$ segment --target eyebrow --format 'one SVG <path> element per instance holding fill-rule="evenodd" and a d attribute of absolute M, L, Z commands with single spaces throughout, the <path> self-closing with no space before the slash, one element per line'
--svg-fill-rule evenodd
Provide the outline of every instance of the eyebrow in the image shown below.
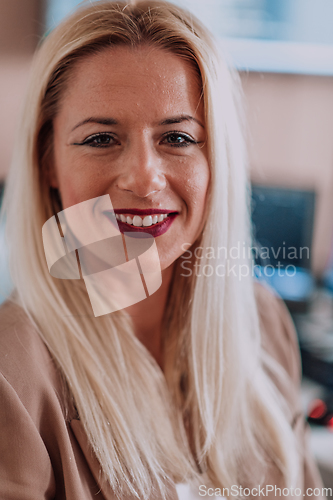
<path fill-rule="evenodd" d="M 190 115 L 186 114 L 168 118 L 156 124 L 160 126 L 181 123 L 185 121 L 193 121 L 199 124 L 204 129 L 204 125 L 200 121 Z M 76 124 L 72 130 L 73 131 L 84 124 L 91 123 L 96 123 L 104 125 L 118 125 L 119 122 L 113 118 L 94 117 L 90 117 Z"/>
<path fill-rule="evenodd" d="M 174 117 L 168 118 L 160 122 L 159 121 L 159 125 L 166 125 L 178 123 L 181 123 L 185 121 L 193 121 L 197 123 L 203 128 L 204 128 L 204 125 L 198 120 L 192 116 L 190 115 L 185 114 L 183 115 L 176 116 Z"/>
<path fill-rule="evenodd" d="M 118 121 L 112 118 L 104 118 L 94 117 L 90 117 L 80 122 L 76 125 L 74 127 L 72 130 L 73 131 L 79 127 L 87 123 L 96 123 L 104 125 L 117 125 L 118 123 Z"/>

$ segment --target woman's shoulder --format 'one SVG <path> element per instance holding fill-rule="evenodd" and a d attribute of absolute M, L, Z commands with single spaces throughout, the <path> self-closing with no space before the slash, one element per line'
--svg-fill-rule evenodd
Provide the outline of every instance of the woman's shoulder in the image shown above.
<path fill-rule="evenodd" d="M 29 371 L 49 364 L 50 356 L 35 326 L 21 307 L 14 302 L 9 300 L 0 306 L 0 370 L 9 375 L 13 372 L 17 373 L 20 366 L 23 373 L 29 366 Z"/>
<path fill-rule="evenodd" d="M 22 308 L 13 301 L 7 300 L 0 308 L 0 375 L 3 384 L 11 388 L 29 412 L 31 405 L 38 405 L 43 399 L 50 399 L 56 394 L 60 394 L 62 383 L 59 373 L 47 348 L 34 325 Z"/>
<path fill-rule="evenodd" d="M 300 466 L 300 486 L 305 496 L 307 488 L 320 489 L 323 485 L 318 471 L 309 448 L 309 427 L 305 420 L 300 395 L 301 367 L 301 360 L 297 334 L 292 319 L 284 302 L 275 294 L 273 290 L 256 282 L 255 290 L 261 333 L 263 352 L 270 356 L 263 361 L 265 369 L 287 402 L 289 409 L 287 413 L 289 421 L 294 433 L 302 462 Z M 277 483 L 276 468 L 273 468 L 268 483 L 272 485 Z M 284 369 L 284 374 L 275 370 L 273 366 L 272 359 L 278 362 Z"/>
<path fill-rule="evenodd" d="M 61 375 L 37 329 L 19 305 L 9 301 L 0 306 L 0 428 L 2 432 L 0 442 L 0 498 L 39 498 L 78 498 L 86 499 L 94 498 L 97 490 L 82 451 L 73 434 L 70 423 L 76 411 L 68 403 L 66 390 Z M 19 485 L 16 478 L 20 478 Z"/>
<path fill-rule="evenodd" d="M 301 378 L 301 361 L 297 335 L 291 316 L 284 302 L 272 289 L 265 285 L 255 282 L 255 294 L 257 305 L 261 335 L 261 339 L 263 350 L 276 360 L 286 371 L 295 384 L 299 385 Z"/>

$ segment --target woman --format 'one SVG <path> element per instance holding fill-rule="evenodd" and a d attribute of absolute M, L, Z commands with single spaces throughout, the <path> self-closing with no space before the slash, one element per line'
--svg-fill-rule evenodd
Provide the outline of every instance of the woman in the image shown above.
<path fill-rule="evenodd" d="M 282 304 L 267 291 L 253 286 L 250 255 L 246 251 L 232 261 L 232 247 L 250 247 L 247 179 L 244 150 L 232 80 L 207 31 L 189 13 L 161 0 L 130 3 L 96 2 L 77 11 L 46 38 L 36 55 L 5 201 L 15 295 L 1 310 L 1 365 L 2 377 L 0 490 L 2 498 L 64 498 L 68 499 L 113 498 L 177 498 L 189 484 L 188 499 L 209 495 L 235 497 L 261 495 L 278 496 L 270 487 L 291 488 L 284 497 L 306 495 L 308 487 L 321 487 L 319 476 L 306 448 L 303 419 L 298 399 L 299 357 L 293 327 Z M 155 239 L 163 282 L 157 291 L 125 308 L 109 313 L 94 314 L 80 248 L 73 246 L 82 279 L 57 279 L 50 275 L 43 247 L 42 228 L 48 220 L 56 220 L 68 245 L 61 214 L 89 205 L 91 199 L 113 204 L 105 211 L 124 237 L 146 233 Z M 97 228 L 87 220 L 87 234 Z"/>

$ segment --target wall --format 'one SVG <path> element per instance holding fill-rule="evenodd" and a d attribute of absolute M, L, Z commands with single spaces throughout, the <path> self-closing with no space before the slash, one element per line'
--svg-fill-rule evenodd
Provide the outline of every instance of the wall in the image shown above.
<path fill-rule="evenodd" d="M 1 111 L 0 130 L 0 180 L 4 178 L 11 160 L 13 143 L 16 136 L 16 130 L 20 107 L 26 86 L 32 56 L 40 36 L 43 31 L 42 25 L 43 13 L 42 8 L 43 2 L 38 0 L 9 0 L 0 2 L 0 107 Z"/>
<path fill-rule="evenodd" d="M 247 113 L 247 119 L 249 130 L 249 150 L 252 180 L 258 183 L 292 188 L 315 189 L 317 196 L 313 250 L 313 270 L 317 275 L 322 272 L 327 262 L 333 237 L 333 77 L 273 74 L 243 73 L 242 77 Z"/>

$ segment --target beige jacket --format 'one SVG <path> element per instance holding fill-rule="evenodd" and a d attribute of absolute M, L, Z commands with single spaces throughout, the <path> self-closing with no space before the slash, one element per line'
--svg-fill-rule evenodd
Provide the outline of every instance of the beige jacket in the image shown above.
<path fill-rule="evenodd" d="M 116 498 L 109 490 L 99 483 L 99 464 L 90 451 L 89 444 L 81 423 L 75 416 L 75 411 L 66 411 L 60 375 L 46 347 L 19 307 L 7 301 L 0 309 L 0 500 L 40 500 L 44 499 L 71 500 L 110 500 Z M 287 399 L 289 406 L 288 417 L 297 437 L 301 452 L 301 472 L 298 486 L 302 489 L 301 498 L 308 498 L 307 488 L 322 487 L 320 476 L 309 452 L 307 440 L 308 428 L 305 424 L 299 400 L 300 360 L 295 330 L 284 304 L 259 284 L 256 289 L 264 349 L 284 366 L 289 375 L 287 381 L 274 380 Z M 272 465 L 265 484 L 281 486 L 281 479 L 276 468 Z M 178 499 L 176 491 L 173 487 L 170 492 L 170 500 Z M 266 498 L 277 498 L 272 491 Z"/>

